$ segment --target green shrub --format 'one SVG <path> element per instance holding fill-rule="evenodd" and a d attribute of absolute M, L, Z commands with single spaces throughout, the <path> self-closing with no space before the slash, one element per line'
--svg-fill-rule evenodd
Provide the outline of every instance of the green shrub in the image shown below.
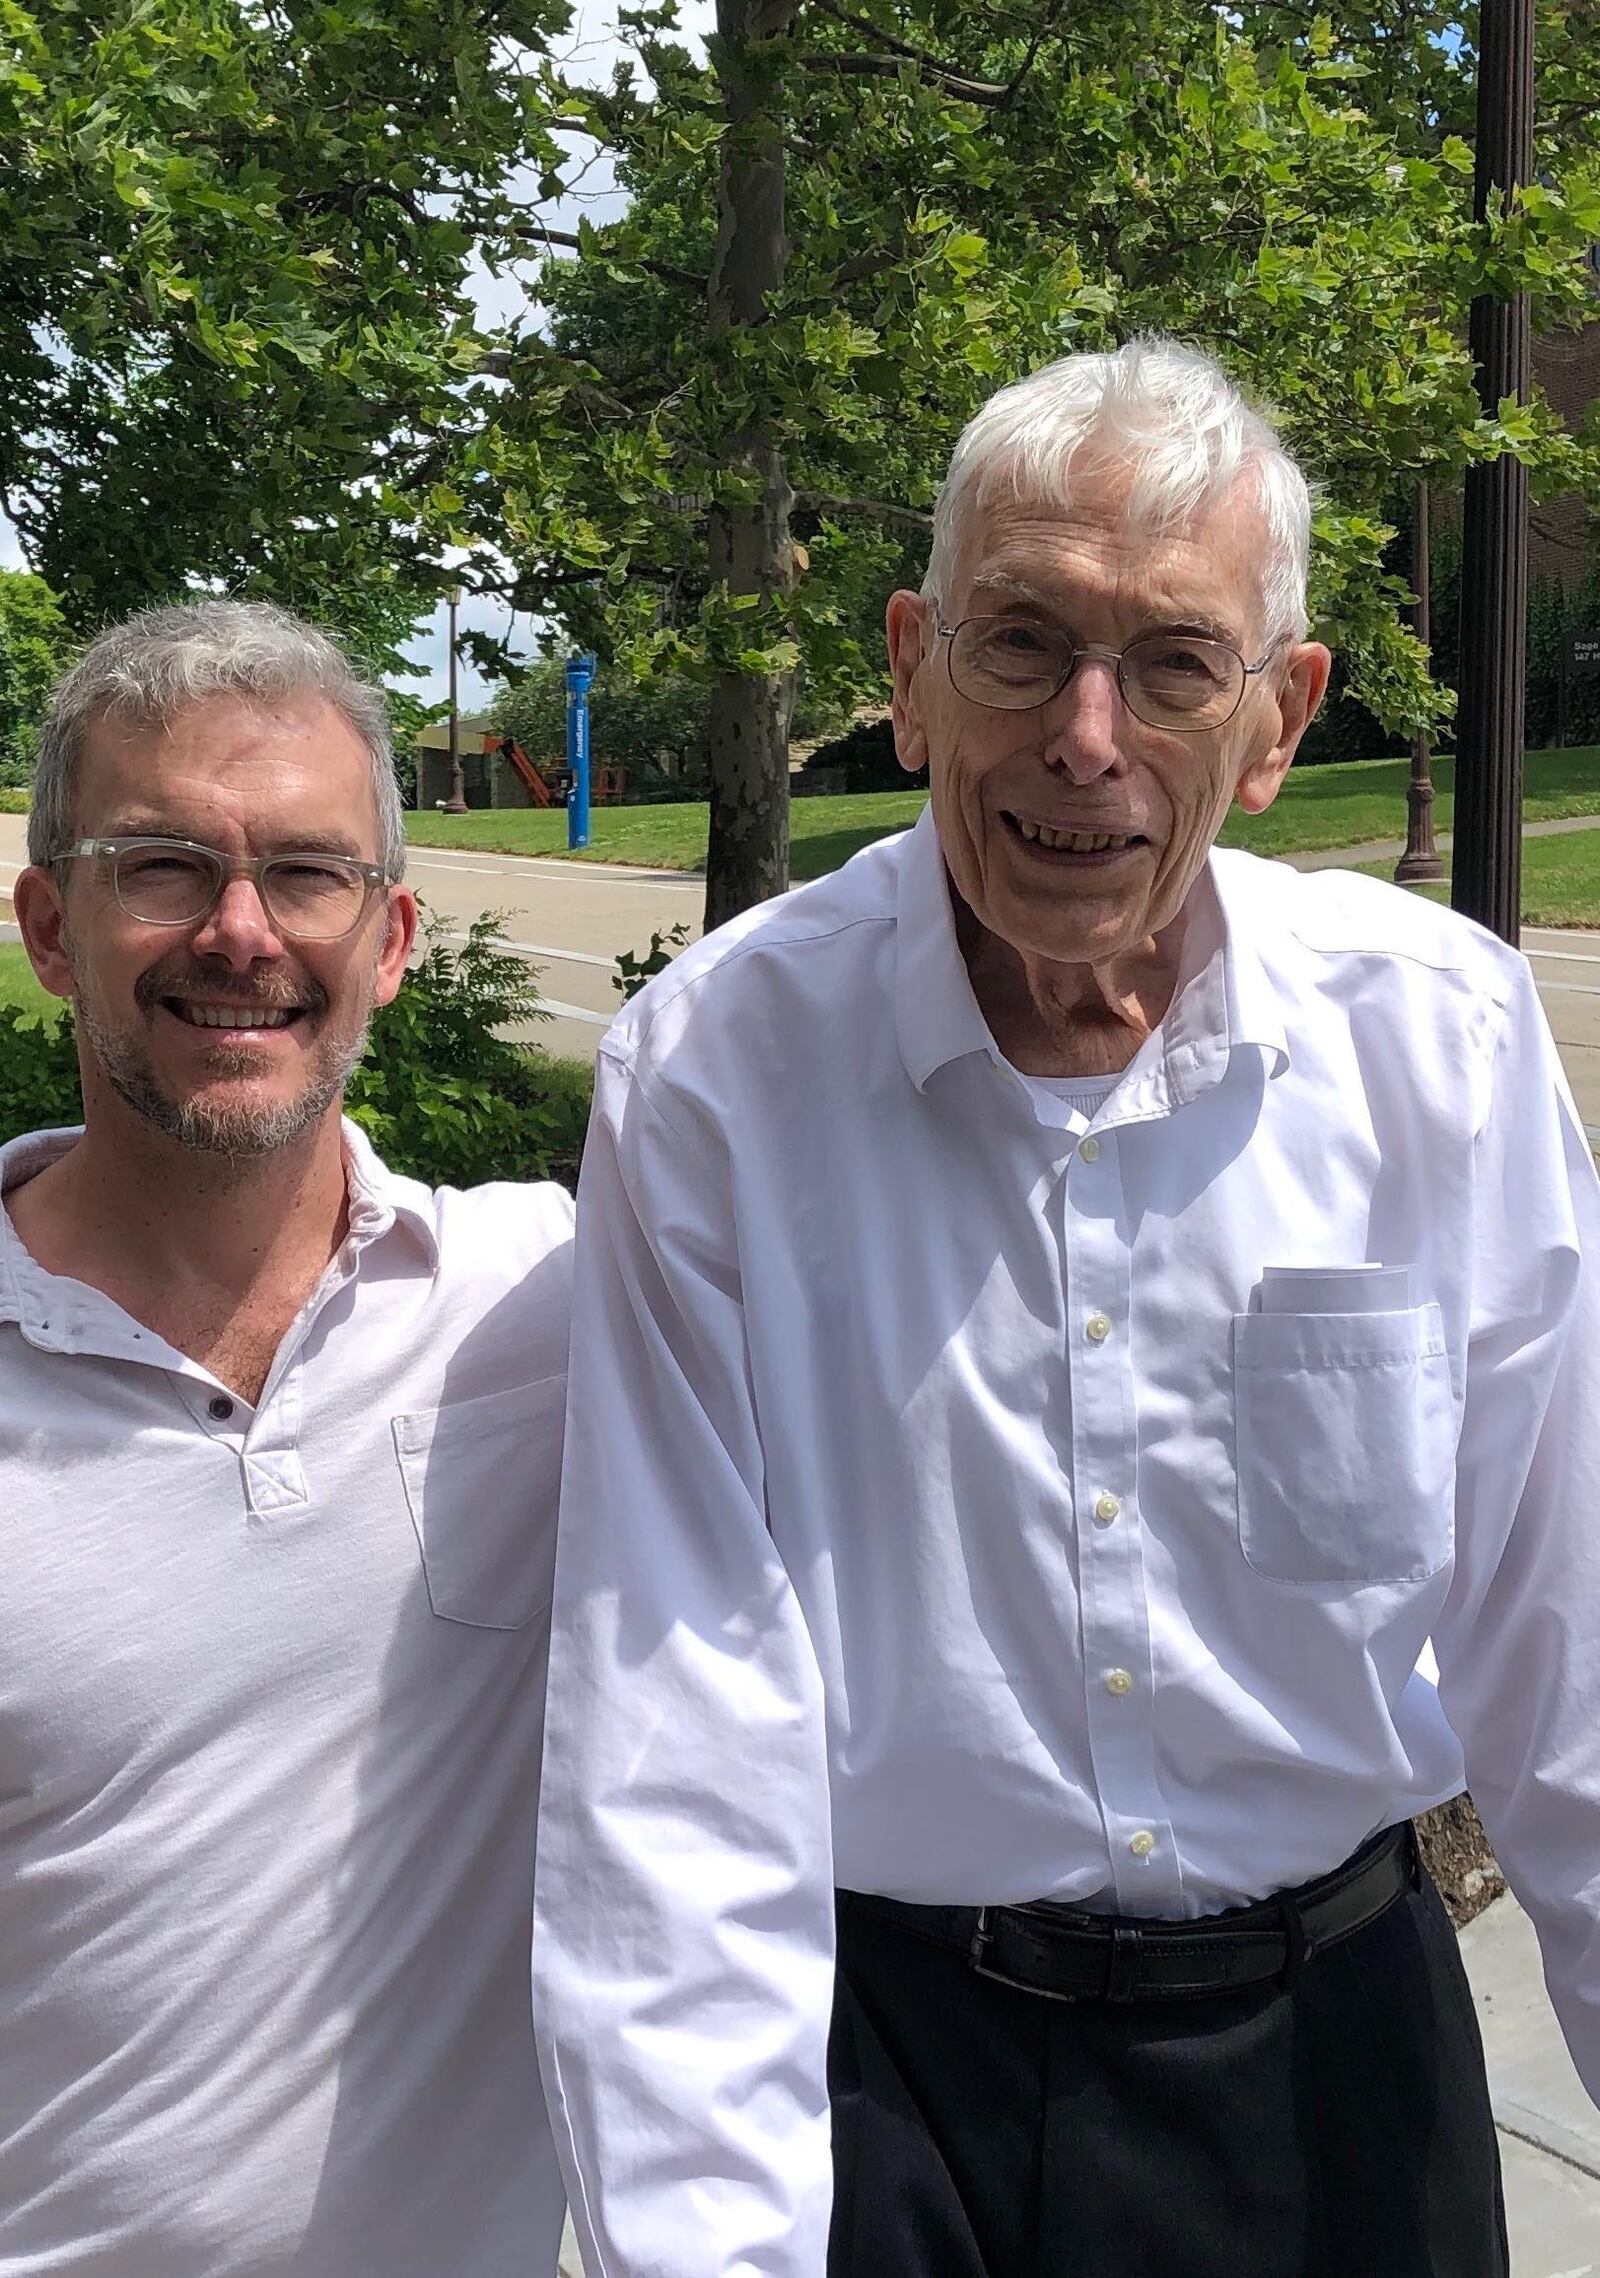
<path fill-rule="evenodd" d="M 545 1018 L 528 964 L 504 948 L 502 920 L 488 915 L 474 922 L 467 943 L 451 947 L 442 938 L 448 920 L 430 920 L 423 956 L 407 975 L 394 1002 L 375 1014 L 366 1055 L 351 1080 L 346 1105 L 392 1168 L 435 1185 L 469 1186 L 493 1179 L 525 1181 L 552 1176 L 573 1183 L 587 1119 L 593 1071 L 498 1033 L 504 1026 Z M 0 1138 L 81 1121 L 82 1109 L 71 1018 L 49 1027 L 12 1005 L 0 1001 Z"/>
<path fill-rule="evenodd" d="M 31 803 L 28 791 L 20 787 L 0 787 L 0 813 L 15 814 L 24 814 L 28 812 Z"/>
<path fill-rule="evenodd" d="M 74 1125 L 83 1119 L 75 1043 L 70 1016 L 48 1023 L 12 1004 L 0 1001 L 0 1140 L 8 1140 L 28 1131 Z"/>
<path fill-rule="evenodd" d="M 845 792 L 855 794 L 926 787 L 926 769 L 911 774 L 901 768 L 896 754 L 892 724 L 887 714 L 881 718 L 860 721 L 831 741 L 819 745 L 806 760 L 804 772 L 843 769 Z"/>
<path fill-rule="evenodd" d="M 348 1086 L 347 1105 L 391 1167 L 434 1185 L 466 1186 L 494 1179 L 533 1181 L 568 1169 L 580 1146 L 587 1101 L 576 1098 L 572 1076 L 539 1047 L 503 1036 L 501 1030 L 547 1018 L 530 967 L 504 945 L 504 921 L 489 913 L 473 922 L 466 943 L 452 946 L 444 939 L 450 920 L 436 916 L 427 922 L 423 956 L 409 971 L 394 1002 L 376 1013 L 366 1054 Z"/>

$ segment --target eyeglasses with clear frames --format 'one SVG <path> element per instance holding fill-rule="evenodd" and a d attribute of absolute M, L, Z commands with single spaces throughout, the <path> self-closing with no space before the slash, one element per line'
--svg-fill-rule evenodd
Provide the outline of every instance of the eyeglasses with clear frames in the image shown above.
<path fill-rule="evenodd" d="M 85 838 L 64 849 L 56 860 L 97 859 L 107 862 L 118 907 L 138 922 L 160 927 L 199 924 L 215 909 L 229 880 L 249 877 L 275 930 L 290 939 L 329 941 L 345 937 L 359 925 L 375 892 L 392 882 L 382 865 L 317 850 L 290 850 L 260 858 L 234 857 L 197 843 L 157 837 Z"/>
<path fill-rule="evenodd" d="M 1021 711 L 1042 707 L 1065 687 L 1084 658 L 1113 665 L 1120 693 L 1129 710 L 1146 725 L 1177 732 L 1197 733 L 1227 725 L 1237 711 L 1249 680 L 1264 670 L 1283 642 L 1275 641 L 1254 665 L 1226 642 L 1181 631 L 1154 631 L 1140 636 L 1119 651 L 1098 643 L 1078 643 L 1060 629 L 1026 618 L 981 614 L 952 626 L 936 625 L 936 637 L 948 641 L 947 666 L 957 692 L 986 708 Z"/>

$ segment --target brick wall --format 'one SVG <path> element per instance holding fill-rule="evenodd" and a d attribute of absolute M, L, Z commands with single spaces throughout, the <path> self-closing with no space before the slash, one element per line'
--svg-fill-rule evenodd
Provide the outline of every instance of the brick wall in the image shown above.
<path fill-rule="evenodd" d="M 1580 331 L 1535 339 L 1532 350 L 1534 380 L 1567 424 L 1574 426 L 1590 404 L 1600 398 L 1600 322 L 1599 318 Z M 1594 556 L 1594 519 L 1576 496 L 1568 496 L 1533 506 L 1530 524 L 1530 573 L 1534 578 L 1553 579 L 1570 586 L 1582 581 Z"/>

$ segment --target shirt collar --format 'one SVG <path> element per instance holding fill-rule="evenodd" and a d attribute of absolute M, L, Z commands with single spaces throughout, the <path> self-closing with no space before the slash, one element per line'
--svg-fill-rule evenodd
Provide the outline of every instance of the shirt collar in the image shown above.
<path fill-rule="evenodd" d="M 1166 1111 L 1219 1082 L 1232 1051 L 1247 1045 L 1261 1050 L 1270 1077 L 1280 1075 L 1290 1062 L 1282 1012 L 1261 958 L 1241 878 L 1213 853 L 1189 897 L 1183 958 L 1172 1004 L 1160 1026 L 1131 1063 L 1103 1120 L 1137 1120 Z M 998 1065 L 1001 1056 L 974 995 L 958 942 L 948 883 L 930 801 L 902 846 L 897 885 L 895 1015 L 900 1057 L 919 1092 L 939 1068 L 964 1055 L 981 1052 Z"/>
<path fill-rule="evenodd" d="M 43 1318 L 38 1301 L 40 1286 L 45 1277 L 23 1246 L 4 1207 L 4 1194 L 33 1176 L 66 1151 L 82 1136 L 82 1126 L 43 1130 L 18 1137 L 0 1147 L 0 1321 L 16 1320 L 32 1341 L 39 1341 L 36 1333 Z"/>
<path fill-rule="evenodd" d="M 22 1244 L 2 1203 L 5 1192 L 36 1175 L 82 1137 L 82 1125 L 31 1133 L 0 1146 L 0 1321 L 16 1320 L 33 1342 L 55 1342 L 45 1329 L 52 1310 L 60 1313 L 59 1282 L 40 1268 Z M 425 1186 L 392 1172 L 377 1155 L 361 1128 L 346 1117 L 341 1125 L 347 1179 L 349 1236 L 358 1250 L 402 1223 L 421 1243 L 431 1271 L 437 1272 L 440 1254 L 431 1195 Z M 54 1302 L 46 1297 L 49 1289 L 58 1293 Z"/>
<path fill-rule="evenodd" d="M 895 1012 L 900 1055 L 913 1084 L 920 1092 L 938 1068 L 969 1053 L 982 1052 L 998 1065 L 1001 1057 L 975 998 L 957 939 L 948 881 L 930 800 L 903 844 L 897 882 Z"/>
<path fill-rule="evenodd" d="M 421 1182 L 399 1175 L 381 1161 L 361 1127 L 346 1116 L 342 1124 L 348 1191 L 349 1233 L 359 1244 L 378 1238 L 399 1222 L 415 1235 L 425 1251 L 431 1269 L 437 1271 L 440 1260 L 436 1215 L 431 1191 Z"/>

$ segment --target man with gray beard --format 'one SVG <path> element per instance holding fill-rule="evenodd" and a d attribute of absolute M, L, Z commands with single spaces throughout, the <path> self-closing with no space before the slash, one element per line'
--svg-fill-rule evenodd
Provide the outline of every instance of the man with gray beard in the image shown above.
<path fill-rule="evenodd" d="M 554 1515 L 566 1368 L 571 1204 L 555 1186 L 433 1191 L 387 1170 L 339 1109 L 372 1013 L 400 989 L 416 926 L 383 702 L 325 637 L 273 607 L 211 601 L 144 614 L 96 639 L 61 685 L 43 729 L 17 919 L 37 976 L 76 1013 L 85 1127 L 12 1139 L 0 1158 L 0 2270 L 88 2278 L 550 2278 L 562 2213 L 527 2008 L 526 1969 Z"/>

